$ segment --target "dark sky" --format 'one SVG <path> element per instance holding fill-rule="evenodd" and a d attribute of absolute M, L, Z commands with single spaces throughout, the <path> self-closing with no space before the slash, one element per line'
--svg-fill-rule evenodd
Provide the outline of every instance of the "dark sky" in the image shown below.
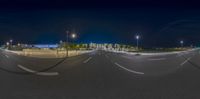
<path fill-rule="evenodd" d="M 197 2 L 175 1 L 154 1 L 150 0 L 134 1 L 116 1 L 118 2 L 110 1 L 43 1 L 38 0 L 34 1 L 14 0 L 10 1 L 1 1 L 0 6 L 0 42 L 1 44 L 5 43 L 8 39 L 13 39 L 15 43 L 19 42 L 24 43 L 40 43 L 44 44 L 51 43 L 57 43 L 61 40 L 65 40 L 65 29 L 70 28 L 72 32 L 78 33 L 78 38 L 72 42 L 82 42 L 87 43 L 91 42 L 104 43 L 115 43 L 135 44 L 135 40 L 134 36 L 137 34 L 141 34 L 141 38 L 140 42 L 142 46 L 147 47 L 167 47 L 178 46 L 180 40 L 184 40 L 187 45 L 198 45 L 200 42 L 200 9 Z"/>

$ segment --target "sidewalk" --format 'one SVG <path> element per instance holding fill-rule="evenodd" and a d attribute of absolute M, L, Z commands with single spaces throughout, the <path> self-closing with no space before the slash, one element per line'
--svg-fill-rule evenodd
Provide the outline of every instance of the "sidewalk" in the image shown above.
<path fill-rule="evenodd" d="M 140 55 L 163 55 L 176 54 L 187 52 L 198 50 L 199 50 L 199 48 L 196 48 L 192 49 L 183 51 L 179 51 L 165 52 L 152 52 L 154 53 L 150 52 L 149 53 L 147 52 L 139 52 Z M 120 51 L 110 50 L 106 50 L 106 51 L 118 53 L 121 53 L 133 55 L 137 55 L 139 53 L 137 52 L 132 52 Z"/>
<path fill-rule="evenodd" d="M 61 58 L 66 57 L 67 53 L 66 51 L 49 50 L 37 50 L 28 49 L 21 51 L 17 51 L 5 50 L 5 51 L 13 53 L 19 55 L 31 57 L 42 58 Z M 92 52 L 94 50 L 70 50 L 72 51 L 68 51 L 68 56 L 70 57 L 79 55 Z"/>

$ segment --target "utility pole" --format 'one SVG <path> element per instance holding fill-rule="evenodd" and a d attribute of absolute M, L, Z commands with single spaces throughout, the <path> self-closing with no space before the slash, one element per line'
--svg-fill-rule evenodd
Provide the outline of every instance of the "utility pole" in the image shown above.
<path fill-rule="evenodd" d="M 68 42 L 69 38 L 69 31 L 67 29 L 66 34 L 66 57 L 70 56 L 69 55 L 68 52 L 69 48 L 68 50 L 69 44 L 69 40 Z"/>

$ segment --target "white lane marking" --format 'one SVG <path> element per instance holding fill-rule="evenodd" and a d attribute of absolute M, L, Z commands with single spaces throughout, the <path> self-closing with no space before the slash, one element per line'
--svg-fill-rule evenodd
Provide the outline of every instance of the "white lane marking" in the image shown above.
<path fill-rule="evenodd" d="M 151 61 L 155 61 L 166 60 L 166 58 L 154 58 L 150 59 L 147 60 Z"/>
<path fill-rule="evenodd" d="M 89 62 L 92 58 L 93 57 L 89 57 L 88 59 L 83 62 L 84 63 L 85 63 Z"/>
<path fill-rule="evenodd" d="M 32 73 L 36 73 L 36 71 L 32 70 L 21 65 L 17 65 L 18 67 L 25 71 Z"/>
<path fill-rule="evenodd" d="M 139 72 L 132 70 L 126 68 L 117 63 L 114 64 L 121 68 L 129 72 L 142 75 L 145 74 L 143 72 Z"/>
<path fill-rule="evenodd" d="M 38 74 L 36 75 L 49 76 L 55 76 L 60 74 L 57 72 L 39 72 L 35 74 Z"/>
<path fill-rule="evenodd" d="M 38 75 L 47 76 L 55 76 L 60 74 L 57 72 L 38 72 L 25 67 L 21 65 L 16 65 L 23 70 L 28 72 L 31 73 Z"/>
<path fill-rule="evenodd" d="M 186 63 L 192 58 L 190 57 L 188 58 L 180 64 L 182 66 Z"/>
<path fill-rule="evenodd" d="M 9 56 L 7 55 L 4 56 L 7 58 L 9 58 Z"/>

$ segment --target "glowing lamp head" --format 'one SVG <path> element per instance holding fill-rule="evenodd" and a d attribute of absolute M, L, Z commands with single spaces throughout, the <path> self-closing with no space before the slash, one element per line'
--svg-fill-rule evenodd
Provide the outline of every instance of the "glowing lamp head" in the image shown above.
<path fill-rule="evenodd" d="M 76 38 L 76 34 L 72 34 L 71 36 L 72 38 Z"/>
<path fill-rule="evenodd" d="M 185 42 L 182 40 L 179 42 L 182 44 Z"/>
<path fill-rule="evenodd" d="M 136 35 L 136 39 L 139 39 L 141 37 L 138 35 Z"/>
<path fill-rule="evenodd" d="M 62 39 L 61 41 L 60 39 L 60 43 L 63 43 Z"/>
<path fill-rule="evenodd" d="M 10 43 L 8 42 L 6 42 L 6 44 L 8 47 Z"/>

